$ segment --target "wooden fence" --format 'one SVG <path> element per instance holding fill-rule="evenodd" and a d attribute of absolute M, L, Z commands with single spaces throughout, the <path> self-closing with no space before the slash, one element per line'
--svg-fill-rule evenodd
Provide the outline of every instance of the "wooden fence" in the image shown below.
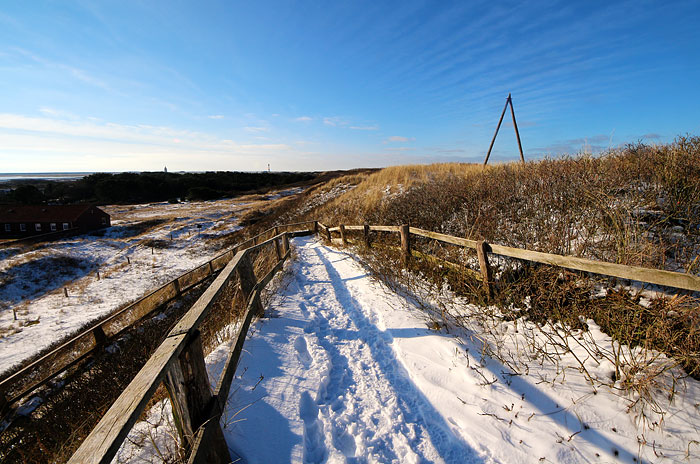
<path fill-rule="evenodd" d="M 173 406 L 173 414 L 182 442 L 189 451 L 188 463 L 213 462 L 229 463 L 230 457 L 219 422 L 252 317 L 263 313 L 260 301 L 260 292 L 282 266 L 290 251 L 288 238 L 296 234 L 292 232 L 278 233 L 277 227 L 272 230 L 275 235 L 259 244 L 257 237 L 250 239 L 254 245 L 236 252 L 210 286 L 178 323 L 70 459 L 69 463 L 109 463 L 112 459 L 160 383 L 164 381 Z M 491 291 L 492 279 L 489 261 L 489 254 L 504 256 L 571 269 L 700 292 L 700 278 L 693 275 L 616 264 L 508 247 L 446 235 L 411 227 L 406 224 L 399 226 L 342 225 L 331 227 L 313 221 L 313 228 L 295 233 L 304 234 L 317 233 L 331 242 L 333 233 L 338 233 L 343 244 L 348 244 L 348 232 L 362 232 L 365 245 L 371 246 L 371 231 L 399 233 L 401 242 L 402 258 L 406 262 L 412 258 L 411 235 L 418 236 L 476 250 L 484 285 Z M 247 301 L 246 309 L 235 339 L 235 343 L 213 393 L 210 388 L 210 381 L 206 372 L 200 334 L 198 327 L 211 309 L 218 296 L 234 275 L 238 276 L 242 291 Z M 249 256 L 249 252 L 273 243 L 279 260 L 268 274 L 256 282 Z"/>
<path fill-rule="evenodd" d="M 328 240 L 332 239 L 332 233 L 338 233 L 343 244 L 347 244 L 347 231 L 362 231 L 365 245 L 370 246 L 370 231 L 399 233 L 401 240 L 402 257 L 406 260 L 411 258 L 411 235 L 419 236 L 438 241 L 476 250 L 479 260 L 481 273 L 486 287 L 491 293 L 493 281 L 491 274 L 491 268 L 488 257 L 492 254 L 556 266 L 564 268 L 675 288 L 693 291 L 700 291 L 700 277 L 691 274 L 604 262 L 571 256 L 560 255 L 504 246 L 442 234 L 404 225 L 400 226 L 341 225 L 337 227 L 330 227 L 318 222 L 318 228 L 323 231 L 323 236 Z"/>
<path fill-rule="evenodd" d="M 189 462 L 230 462 L 230 457 L 219 422 L 252 317 L 263 313 L 259 294 L 280 269 L 290 252 L 289 237 L 313 233 L 316 229 L 315 222 L 311 222 L 291 224 L 270 229 L 242 244 L 213 282 L 180 320 L 73 455 L 68 463 L 109 463 L 162 381 L 165 385 L 173 407 L 173 414 L 183 444 L 189 452 Z M 213 393 L 210 388 L 210 381 L 206 372 L 199 327 L 226 286 L 236 275 L 247 303 L 243 319 L 235 338 L 235 343 Z M 277 254 L 277 264 L 263 277 L 256 281 L 249 253 L 265 246 L 274 246 Z M 314 223 L 313 229 L 279 233 L 279 228 L 287 228 Z M 270 232 L 276 235 L 259 243 L 261 237 Z"/>
<path fill-rule="evenodd" d="M 80 332 L 14 373 L 0 380 L 0 411 L 7 408 L 47 383 L 60 374 L 88 359 L 103 348 L 108 340 L 113 339 L 139 322 L 167 303 L 181 296 L 225 267 L 238 251 L 252 246 L 269 234 L 278 235 L 278 228 L 270 228 L 222 253 L 205 263 L 154 290 L 130 304 L 80 330 Z M 292 227 L 309 223 L 296 223 L 284 227 Z"/>

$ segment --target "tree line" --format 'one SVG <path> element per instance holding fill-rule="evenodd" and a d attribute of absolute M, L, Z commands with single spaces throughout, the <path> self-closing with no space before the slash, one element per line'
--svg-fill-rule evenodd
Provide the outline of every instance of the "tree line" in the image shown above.
<path fill-rule="evenodd" d="M 244 193 L 265 191 L 274 187 L 281 187 L 314 180 L 319 173 L 303 172 L 240 172 L 218 171 L 217 172 L 187 173 L 148 172 L 138 173 L 95 173 L 74 181 L 22 181 L 0 193 L 0 203 L 9 204 L 39 204 L 48 202 L 69 203 L 93 202 L 102 204 L 113 203 L 139 203 L 160 201 L 197 200 L 210 200 L 235 196 Z"/>

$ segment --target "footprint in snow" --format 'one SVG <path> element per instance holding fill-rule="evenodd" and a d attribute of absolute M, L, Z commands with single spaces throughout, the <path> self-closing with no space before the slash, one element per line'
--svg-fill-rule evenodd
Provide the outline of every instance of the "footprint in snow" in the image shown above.
<path fill-rule="evenodd" d="M 309 367 L 312 362 L 312 358 L 308 350 L 306 341 L 303 336 L 298 336 L 294 342 L 294 347 L 297 352 L 300 361 L 304 366 Z"/>

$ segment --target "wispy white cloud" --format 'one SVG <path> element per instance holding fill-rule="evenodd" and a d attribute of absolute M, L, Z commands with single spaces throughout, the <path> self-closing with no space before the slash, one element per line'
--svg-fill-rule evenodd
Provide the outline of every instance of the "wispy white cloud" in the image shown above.
<path fill-rule="evenodd" d="M 308 116 L 301 116 L 294 119 L 294 120 L 298 122 L 309 122 L 313 120 L 313 118 Z"/>
<path fill-rule="evenodd" d="M 220 119 L 224 119 L 225 116 L 224 115 L 216 114 L 217 115 L 212 115 L 206 116 L 210 119 L 218 120 Z"/>
<path fill-rule="evenodd" d="M 49 117 L 65 119 L 79 119 L 78 116 L 70 112 L 53 108 L 47 107 L 39 107 L 39 112 Z"/>
<path fill-rule="evenodd" d="M 384 149 L 387 151 L 400 152 L 407 151 L 411 151 L 415 150 L 415 148 L 409 147 L 388 147 Z"/>
<path fill-rule="evenodd" d="M 385 143 L 390 142 L 410 142 L 415 140 L 415 138 L 414 137 L 394 136 L 389 136 L 385 141 Z"/>
<path fill-rule="evenodd" d="M 373 125 L 371 126 L 350 126 L 350 129 L 356 130 L 367 131 L 374 131 L 379 130 L 379 126 L 377 125 Z"/>
<path fill-rule="evenodd" d="M 247 126 L 243 129 L 247 132 L 253 133 L 268 132 L 270 131 L 269 127 L 257 126 Z"/>
<path fill-rule="evenodd" d="M 332 117 L 324 117 L 322 122 L 326 125 L 334 127 L 340 126 L 344 126 L 348 125 L 348 122 L 343 118 L 336 116 Z"/>
<path fill-rule="evenodd" d="M 223 139 L 211 134 L 162 126 L 140 125 L 127 125 L 86 120 L 68 120 L 55 117 L 31 117 L 0 112 L 0 158 L 10 161 L 2 165 L 7 171 L 86 170 L 125 170 L 158 169 L 164 162 L 169 166 L 177 164 L 179 169 L 195 170 L 210 169 L 242 169 L 251 170 L 262 169 L 264 163 L 274 160 L 276 164 L 282 165 L 282 159 L 292 159 L 300 153 L 289 144 L 271 140 L 264 143 L 239 142 L 229 139 Z"/>

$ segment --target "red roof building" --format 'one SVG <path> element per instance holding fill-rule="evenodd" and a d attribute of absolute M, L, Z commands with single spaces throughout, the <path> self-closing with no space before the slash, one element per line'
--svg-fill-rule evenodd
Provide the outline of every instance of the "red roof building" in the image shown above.
<path fill-rule="evenodd" d="M 111 226 L 110 215 L 93 205 L 41 205 L 37 206 L 25 205 L 0 205 L 0 238 L 18 238 L 70 230 L 74 229 L 79 232 L 85 232 Z"/>

